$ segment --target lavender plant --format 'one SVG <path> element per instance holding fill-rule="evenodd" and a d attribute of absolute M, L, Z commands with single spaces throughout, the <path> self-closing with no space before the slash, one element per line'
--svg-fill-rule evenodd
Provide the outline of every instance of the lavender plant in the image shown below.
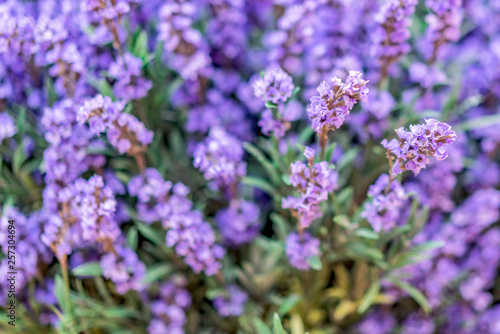
<path fill-rule="evenodd" d="M 500 334 L 500 22 L 500 7 L 494 0 L 389 0 L 385 1 L 291 0 L 153 0 L 31 1 L 11 0 L 0 3 L 0 280 L 1 333 L 86 333 L 179 334 L 183 333 L 398 334 Z"/>

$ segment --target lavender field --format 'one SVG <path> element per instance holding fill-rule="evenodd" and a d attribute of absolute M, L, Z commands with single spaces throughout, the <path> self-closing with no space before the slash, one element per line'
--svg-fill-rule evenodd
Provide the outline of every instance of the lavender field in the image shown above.
<path fill-rule="evenodd" d="M 500 0 L 0 0 L 0 333 L 133 334 L 500 334 Z"/>

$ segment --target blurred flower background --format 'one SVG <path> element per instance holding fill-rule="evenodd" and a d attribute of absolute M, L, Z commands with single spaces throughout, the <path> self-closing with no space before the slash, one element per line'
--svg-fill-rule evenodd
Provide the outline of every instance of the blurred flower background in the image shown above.
<path fill-rule="evenodd" d="M 4 306 L 0 312 L 1 333 L 127 333 L 390 334 L 500 334 L 500 1 L 490 0 L 2 0 L 0 8 L 0 303 L 16 302 L 16 319 L 13 327 Z M 15 298 L 8 296 L 11 265 L 16 267 Z M 15 265 L 10 257 L 15 240 Z"/>

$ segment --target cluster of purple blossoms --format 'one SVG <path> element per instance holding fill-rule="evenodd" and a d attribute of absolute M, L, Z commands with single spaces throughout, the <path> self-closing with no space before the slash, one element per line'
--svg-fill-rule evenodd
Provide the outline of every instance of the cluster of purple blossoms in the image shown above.
<path fill-rule="evenodd" d="M 77 179 L 72 185 L 60 191 L 59 198 L 62 203 L 71 203 L 70 214 L 74 217 L 79 217 L 83 240 L 102 242 L 115 242 L 120 234 L 120 230 L 117 224 L 114 220 L 114 213 L 116 209 L 116 201 L 110 187 L 104 185 L 104 181 L 102 177 L 98 175 L 94 175 L 89 180 Z"/>
<path fill-rule="evenodd" d="M 221 267 L 220 261 L 225 253 L 225 249 L 215 243 L 215 234 L 209 223 L 203 220 L 203 215 L 198 211 L 193 209 L 193 203 L 186 197 L 190 191 L 187 187 L 180 183 L 174 185 L 168 181 L 164 181 L 157 169 L 147 168 L 144 173 L 131 179 L 128 185 L 129 194 L 138 197 L 137 209 L 140 218 L 150 223 L 157 220 L 161 220 L 163 227 L 167 230 L 166 241 L 167 247 L 173 247 L 178 255 L 184 258 L 185 262 L 197 273 L 203 271 L 209 276 L 218 272 Z"/>
<path fill-rule="evenodd" d="M 305 271 L 311 268 L 310 262 L 309 262 L 312 258 L 321 256 L 320 244 L 320 240 L 313 237 L 308 231 L 304 231 L 301 233 L 293 232 L 287 237 L 285 247 L 285 251 L 291 265 L 300 270 Z"/>
<path fill-rule="evenodd" d="M 0 263 L 1 274 L 0 287 L 3 291 L 8 291 L 10 284 L 8 280 L 8 273 L 13 271 L 17 272 L 16 277 L 16 288 L 20 295 L 23 289 L 32 278 L 39 274 L 40 269 L 44 263 L 50 263 L 53 257 L 52 253 L 44 244 L 39 242 L 39 238 L 42 228 L 42 219 L 38 213 L 34 213 L 27 217 L 22 214 L 18 209 L 11 207 L 4 207 L 0 219 L 0 251 L 6 255 L 13 249 L 8 247 L 13 245 L 7 241 L 13 239 L 15 242 L 15 254 L 17 261 L 14 260 L 16 270 L 10 270 L 9 267 L 12 263 L 7 256 L 2 259 Z M 0 302 L 5 305 L 7 298 L 7 293 L 3 293 L 0 297 Z M 13 229 L 8 227 L 13 225 Z"/>
<path fill-rule="evenodd" d="M 159 13 L 160 19 L 158 26 L 158 40 L 164 41 L 165 58 L 169 66 L 179 72 L 182 77 L 187 80 L 194 80 L 197 76 L 208 74 L 211 62 L 207 44 L 199 30 L 193 28 L 193 24 L 195 19 L 198 14 L 198 8 L 194 2 L 182 1 L 172 1 L 162 6 Z"/>
<path fill-rule="evenodd" d="M 271 65 L 266 70 L 262 77 L 255 81 L 253 84 L 254 91 L 256 96 L 264 101 L 274 103 L 274 104 L 285 103 L 292 95 L 294 89 L 294 85 L 291 76 L 284 71 L 277 65 Z"/>
<path fill-rule="evenodd" d="M 386 78 L 391 64 L 398 60 L 401 56 L 406 54 L 411 50 L 410 46 L 407 42 L 411 35 L 408 29 L 411 23 L 410 17 L 414 13 L 418 0 L 392 0 L 385 3 L 376 17 L 376 21 L 381 25 L 374 32 L 372 36 L 374 45 L 375 55 L 380 62 L 381 70 L 381 77 Z"/>
<path fill-rule="evenodd" d="M 46 174 L 44 179 L 49 185 L 44 191 L 45 194 L 53 193 L 52 200 L 46 199 L 46 202 L 57 202 L 55 195 L 61 184 L 66 186 L 82 175 L 85 171 L 102 167 L 105 163 L 104 156 L 96 154 L 88 154 L 88 148 L 97 146 L 100 144 L 92 138 L 92 134 L 83 127 L 78 125 L 76 121 L 76 112 L 74 106 L 74 101 L 69 99 L 65 99 L 56 103 L 50 108 L 45 108 L 41 119 L 41 123 L 45 130 L 45 138 L 50 145 L 44 152 L 44 161 Z"/>
<path fill-rule="evenodd" d="M 210 0 L 209 3 L 212 16 L 207 25 L 207 29 L 205 33 L 211 45 L 213 52 L 211 56 L 215 63 L 219 64 L 223 64 L 228 60 L 232 61 L 239 60 L 244 52 L 247 45 L 248 36 L 249 36 L 247 17 L 245 10 L 247 2 L 239 0 Z"/>
<path fill-rule="evenodd" d="M 244 313 L 244 306 L 248 299 L 248 294 L 242 289 L 235 285 L 228 285 L 225 290 L 224 295 L 219 296 L 214 299 L 213 303 L 216 309 L 221 316 L 225 317 L 234 316 L 238 316 Z"/>
<path fill-rule="evenodd" d="M 122 154 L 126 153 L 130 155 L 135 155 L 144 151 L 146 145 L 152 142 L 153 136 L 153 132 L 147 129 L 142 122 L 132 115 L 121 112 L 125 104 L 123 101 L 112 102 L 110 97 L 99 95 L 94 98 L 85 101 L 78 113 L 77 118 L 79 124 L 83 124 L 88 121 L 91 131 L 96 135 L 106 132 L 110 144 L 118 150 Z"/>
<path fill-rule="evenodd" d="M 364 317 L 361 322 L 357 326 L 357 331 L 361 334 L 389 334 L 393 333 L 397 325 L 396 319 L 392 313 L 388 310 L 377 308 Z"/>
<path fill-rule="evenodd" d="M 324 161 L 318 163 L 314 163 L 314 159 L 315 151 L 307 146 L 303 155 L 308 159 L 308 165 L 299 161 L 295 162 L 290 165 L 292 173 L 290 177 L 290 181 L 293 186 L 300 190 L 301 194 L 299 197 L 289 196 L 282 199 L 282 207 L 287 208 L 292 210 L 293 215 L 297 217 L 301 228 L 306 228 L 311 224 L 313 220 L 322 216 L 322 212 L 320 208 L 320 203 L 328 199 L 328 194 L 337 188 L 338 174 L 330 167 L 328 162 Z"/>
<path fill-rule="evenodd" d="M 366 219 L 370 224 L 375 232 L 379 232 L 382 230 L 387 231 L 393 228 L 402 220 L 403 210 L 407 202 L 408 196 L 400 183 L 396 180 L 391 181 L 389 175 L 385 174 L 382 174 L 373 185 L 370 186 L 367 193 L 370 198 L 369 202 L 365 203 L 363 212 L 361 213 L 361 217 Z"/>
<path fill-rule="evenodd" d="M 448 145 L 454 142 L 457 138 L 456 133 L 452 130 L 450 125 L 440 122 L 435 119 L 425 119 L 425 124 L 410 125 L 410 132 L 401 127 L 396 130 L 399 139 L 392 139 L 391 141 L 383 140 L 381 144 L 397 158 L 391 171 L 391 178 L 405 171 L 411 170 L 417 175 L 429 162 L 429 156 L 436 158 L 438 160 L 443 160 L 447 158 L 448 154 Z"/>
<path fill-rule="evenodd" d="M 206 180 L 214 180 L 216 188 L 225 189 L 235 185 L 238 179 L 246 175 L 246 163 L 242 161 L 244 152 L 240 141 L 226 132 L 222 127 L 215 127 L 210 130 L 209 136 L 201 143 L 197 145 L 193 154 L 194 160 L 193 165 L 202 172 Z"/>
<path fill-rule="evenodd" d="M 143 64 L 141 59 L 136 57 L 130 53 L 125 53 L 123 57 L 119 57 L 116 61 L 111 64 L 108 71 L 109 76 L 116 80 L 113 86 L 115 97 L 119 99 L 135 100 L 145 97 L 152 86 L 152 82 L 146 79 L 141 76 L 141 71 Z"/>
<path fill-rule="evenodd" d="M 191 296 L 185 288 L 186 284 L 186 279 L 181 276 L 175 276 L 160 286 L 158 298 L 151 303 L 151 310 L 153 317 L 148 328 L 148 333 L 152 334 L 161 333 L 184 334 L 185 333 L 183 328 L 187 322 L 186 312 L 191 304 Z"/>
<path fill-rule="evenodd" d="M 105 254 L 100 261 L 100 265 L 102 269 L 103 276 L 108 279 L 109 279 L 115 284 L 116 290 L 119 294 L 125 294 L 126 292 L 131 290 L 140 291 L 144 289 L 143 279 L 144 279 L 146 272 L 146 266 L 138 258 L 137 254 L 130 248 L 119 246 L 115 246 L 112 252 Z"/>
<path fill-rule="evenodd" d="M 230 202 L 229 207 L 219 210 L 215 218 L 220 232 L 223 237 L 225 244 L 236 247 L 242 244 L 252 241 L 259 233 L 261 225 L 260 215 L 261 213 L 259 207 L 254 203 L 240 199 L 235 199 Z"/>
<path fill-rule="evenodd" d="M 463 14 L 461 10 L 462 4 L 462 0 L 451 0 L 447 1 L 431 0 L 426 0 L 426 5 L 432 12 L 425 17 L 425 19 L 428 25 L 426 30 L 425 41 L 433 47 L 429 48 L 424 48 L 424 50 L 432 50 L 430 54 L 428 62 L 431 64 L 437 60 L 440 47 L 446 43 L 457 41 L 460 37 L 460 27 L 462 22 Z"/>
<path fill-rule="evenodd" d="M 91 0 L 81 4 L 81 8 L 82 12 L 87 14 L 86 20 L 89 25 L 97 25 L 93 33 L 93 41 L 101 44 L 105 44 L 109 42 L 113 42 L 113 47 L 121 52 L 121 43 L 125 38 L 126 32 L 120 25 L 123 16 L 130 12 L 130 5 L 142 2 L 139 0 Z"/>
<path fill-rule="evenodd" d="M 389 124 L 388 117 L 392 109 L 395 107 L 396 103 L 391 94 L 387 91 L 380 91 L 376 89 L 374 91 L 370 91 L 370 103 L 364 104 L 362 105 L 361 112 L 357 113 L 351 114 L 351 121 L 348 125 L 352 126 L 362 141 L 367 142 L 372 139 L 378 139 L 382 138 L 386 130 L 389 129 Z"/>
<path fill-rule="evenodd" d="M 319 95 L 311 97 L 310 104 L 307 109 L 309 116 L 312 121 L 312 126 L 315 132 L 324 136 L 330 130 L 338 129 L 344 122 L 346 117 L 357 101 L 367 102 L 368 98 L 367 94 L 369 90 L 366 86 L 368 81 L 361 79 L 362 72 L 350 71 L 345 83 L 335 76 L 328 85 L 324 80 L 317 88 Z"/>
<path fill-rule="evenodd" d="M 3 140 L 12 137 L 16 134 L 17 130 L 14 121 L 7 112 L 0 112 L 0 144 L 1 144 Z"/>
<path fill-rule="evenodd" d="M 205 104 L 201 105 L 197 104 L 190 109 L 187 122 L 185 126 L 187 131 L 192 132 L 197 132 L 203 134 L 208 134 L 211 129 L 215 127 L 224 127 L 229 134 L 236 137 L 241 140 L 251 140 L 253 136 L 250 125 L 245 116 L 245 110 L 242 105 L 238 103 L 224 94 L 218 89 L 208 89 L 205 96 L 206 98 Z"/>
<path fill-rule="evenodd" d="M 253 82 L 254 95 L 266 102 L 274 104 L 275 106 L 267 109 L 261 114 L 261 119 L 258 123 L 264 134 L 268 135 L 272 132 L 276 138 L 280 138 L 284 137 L 285 133 L 290 127 L 290 121 L 295 121 L 300 117 L 300 113 L 293 112 L 294 106 L 286 104 L 292 95 L 295 88 L 291 77 L 277 65 L 275 64 L 268 67 L 266 71 L 261 78 L 258 79 Z"/>
<path fill-rule="evenodd" d="M 417 177 L 413 177 L 410 182 L 406 182 L 404 186 L 407 193 L 415 192 L 418 196 L 420 204 L 427 206 L 433 210 L 437 210 L 441 212 L 449 212 L 454 208 L 455 204 L 452 198 L 452 194 L 454 189 L 457 184 L 457 178 L 455 174 L 463 169 L 462 156 L 456 146 L 451 146 L 449 153 L 449 158 L 438 165 L 432 165 L 427 169 L 421 172 Z"/>
<path fill-rule="evenodd" d="M 80 178 L 58 191 L 56 203 L 60 213 L 48 217 L 41 238 L 42 242 L 53 250 L 59 259 L 71 253 L 72 250 L 92 245 L 96 242 L 102 245 L 103 249 L 108 252 L 113 250 L 113 245 L 120 234 L 120 230 L 113 216 L 116 208 L 116 202 L 111 189 L 104 185 L 102 177 L 94 174 L 88 181 Z"/>

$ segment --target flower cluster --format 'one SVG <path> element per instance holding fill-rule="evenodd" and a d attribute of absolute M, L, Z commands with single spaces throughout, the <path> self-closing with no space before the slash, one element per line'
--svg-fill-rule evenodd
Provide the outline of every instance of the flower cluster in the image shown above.
<path fill-rule="evenodd" d="M 291 77 L 277 65 L 275 64 L 268 67 L 268 68 L 261 78 L 253 82 L 255 96 L 265 101 L 268 108 L 261 114 L 261 119 L 258 123 L 264 134 L 268 135 L 272 132 L 276 138 L 280 138 L 284 137 L 285 133 L 290 127 L 290 122 L 296 120 L 300 117 L 300 113 L 294 112 L 294 105 L 286 103 L 291 98 L 295 88 Z"/>
<path fill-rule="evenodd" d="M 16 311 L 24 332 L 58 332 L 217 333 L 282 331 L 299 332 L 303 330 L 346 333 L 499 334 L 500 202 L 500 5 L 494 0 L 388 0 L 384 1 L 310 0 L 85 0 L 0 1 L 0 203 L 0 291 L 9 291 L 12 272 L 16 272 Z M 0 304 L 9 305 L 9 294 L 0 294 Z M 394 127 L 416 124 L 396 130 L 396 140 L 388 136 Z M 420 126 L 414 122 L 418 115 L 427 118 Z M 15 264 L 11 251 L 15 240 Z"/>
<path fill-rule="evenodd" d="M 332 78 L 331 83 L 321 82 L 317 88 L 318 96 L 311 97 L 310 104 L 307 109 L 309 116 L 312 121 L 312 126 L 315 132 L 319 134 L 325 134 L 330 130 L 338 129 L 344 122 L 346 117 L 357 101 L 368 102 L 367 92 L 368 94 L 367 81 L 361 79 L 362 72 L 350 71 L 344 83 L 337 77 Z"/>
<path fill-rule="evenodd" d="M 91 131 L 96 135 L 106 132 L 109 141 L 121 154 L 125 153 L 133 155 L 144 151 L 146 145 L 152 142 L 153 136 L 153 132 L 145 128 L 144 124 L 132 115 L 121 112 L 125 104 L 124 101 L 112 102 L 110 98 L 106 96 L 99 95 L 94 98 L 85 101 L 78 113 L 77 118 L 79 124 L 83 124 L 88 121 Z"/>
<path fill-rule="evenodd" d="M 248 294 L 237 286 L 235 285 L 228 285 L 225 290 L 225 295 L 222 295 L 215 298 L 213 302 L 215 307 L 220 315 L 224 317 L 241 315 L 243 313 L 245 304 L 248 299 Z"/>
<path fill-rule="evenodd" d="M 206 75 L 211 61 L 207 51 L 208 47 L 206 42 L 200 32 L 193 28 L 193 21 L 198 14 L 198 10 L 195 3 L 190 1 L 172 1 L 162 6 L 159 11 L 160 21 L 158 28 L 159 34 L 158 39 L 164 42 L 165 57 L 169 65 L 174 69 L 178 71 L 183 78 L 188 79 L 194 79 L 199 75 Z"/>
<path fill-rule="evenodd" d="M 286 102 L 292 95 L 294 89 L 294 85 L 291 77 L 277 65 L 273 65 L 266 70 L 262 77 L 255 81 L 253 84 L 254 91 L 256 96 L 267 102 L 271 102 L 275 104 Z"/>
<path fill-rule="evenodd" d="M 14 121 L 9 115 L 8 113 L 4 112 L 0 112 L 0 143 L 4 140 L 13 136 L 14 136 L 17 131 Z"/>
<path fill-rule="evenodd" d="M 450 125 L 440 122 L 435 119 L 426 119 L 424 124 L 410 125 L 409 131 L 401 127 L 396 130 L 399 139 L 392 139 L 391 141 L 383 140 L 382 145 L 395 156 L 396 160 L 391 171 L 394 176 L 409 170 L 413 171 L 417 175 L 429 162 L 429 157 L 433 157 L 439 160 L 443 160 L 447 158 L 448 154 L 448 145 L 454 142 L 457 137 L 456 133 L 452 130 Z"/>
<path fill-rule="evenodd" d="M 300 270 L 309 270 L 311 266 L 309 261 L 313 258 L 321 256 L 320 245 L 320 240 L 311 236 L 308 232 L 304 232 L 301 234 L 294 232 L 287 237 L 286 242 L 286 254 L 289 260 L 290 264 Z"/>
<path fill-rule="evenodd" d="M 369 187 L 367 194 L 370 198 L 370 201 L 365 204 L 361 217 L 366 219 L 370 224 L 375 232 L 379 232 L 382 230 L 387 231 L 391 229 L 401 222 L 404 215 L 403 210 L 407 202 L 408 196 L 400 183 L 396 180 L 391 181 L 389 175 L 383 173 L 372 186 Z"/>
<path fill-rule="evenodd" d="M 215 218 L 217 222 L 218 228 L 224 239 L 224 242 L 232 246 L 237 246 L 252 241 L 258 234 L 261 227 L 260 215 L 261 213 L 259 208 L 256 204 L 240 199 L 235 199 L 230 202 L 229 207 L 219 210 Z"/>
<path fill-rule="evenodd" d="M 215 127 L 210 130 L 209 136 L 203 142 L 198 144 L 193 154 L 194 160 L 194 166 L 200 169 L 206 179 L 214 181 L 216 187 L 222 189 L 233 186 L 238 179 L 246 175 L 246 163 L 242 161 L 244 152 L 240 141 L 226 132 L 223 128 Z"/>
<path fill-rule="evenodd" d="M 326 161 L 314 163 L 314 157 L 315 151 L 307 146 L 303 155 L 308 159 L 308 165 L 298 161 L 290 165 L 291 169 L 290 183 L 302 193 L 299 197 L 290 196 L 283 198 L 282 203 L 283 208 L 289 208 L 298 219 L 301 227 L 306 228 L 311 224 L 313 220 L 323 216 L 319 204 L 328 199 L 328 194 L 337 188 L 338 175 L 329 165 Z"/>
<path fill-rule="evenodd" d="M 158 298 L 151 303 L 151 311 L 153 315 L 153 318 L 148 328 L 148 332 L 152 334 L 159 333 L 184 333 L 183 327 L 187 322 L 186 311 L 189 307 L 191 303 L 191 296 L 185 288 L 186 284 L 185 278 L 181 276 L 175 276 L 160 286 Z"/>
<path fill-rule="evenodd" d="M 103 256 L 100 263 L 104 277 L 111 280 L 115 284 L 116 290 L 119 294 L 123 294 L 130 290 L 140 291 L 144 289 L 143 281 L 146 273 L 146 266 L 138 258 L 137 254 L 129 248 L 118 246 L 120 247 L 115 247 L 113 252 L 110 252 Z"/>
<path fill-rule="evenodd" d="M 114 93 L 117 99 L 122 99 L 133 100 L 145 97 L 152 86 L 152 82 L 146 79 L 141 76 L 141 70 L 143 65 L 142 60 L 129 53 L 126 53 L 121 57 L 116 60 L 118 61 L 111 63 L 108 72 L 109 76 L 116 80 L 114 87 Z"/>
<path fill-rule="evenodd" d="M 185 262 L 197 273 L 203 271 L 208 275 L 212 275 L 218 272 L 221 267 L 220 259 L 224 256 L 225 250 L 215 243 L 215 234 L 209 223 L 203 220 L 202 212 L 192 209 L 193 203 L 186 196 L 190 191 L 187 187 L 180 183 L 174 185 L 169 181 L 164 181 L 159 172 L 151 168 L 144 170 L 144 175 L 139 175 L 130 180 L 128 187 L 129 194 L 138 198 L 137 209 L 141 219 L 151 223 L 157 220 L 161 220 L 163 228 L 167 229 L 166 242 L 167 247 L 173 247 L 178 255 L 184 258 Z"/>
<path fill-rule="evenodd" d="M 415 10 L 418 1 L 414 0 L 392 0 L 385 3 L 377 15 L 376 19 L 380 26 L 375 32 L 373 36 L 373 41 L 375 48 L 375 56 L 379 59 L 381 68 L 381 78 L 386 77 L 391 64 L 410 51 L 410 46 L 407 42 L 411 35 L 408 28 L 411 23 L 410 18 Z"/>
<path fill-rule="evenodd" d="M 428 62 L 432 64 L 437 60 L 439 53 L 440 47 L 446 43 L 450 42 L 454 42 L 458 40 L 460 36 L 460 26 L 462 22 L 462 11 L 461 13 L 462 0 L 443 1 L 433 0 L 427 0 L 426 3 L 427 7 L 431 10 L 431 14 L 428 14 L 425 19 L 428 24 L 428 26 L 425 37 L 426 42 L 432 45 L 431 52 Z"/>

